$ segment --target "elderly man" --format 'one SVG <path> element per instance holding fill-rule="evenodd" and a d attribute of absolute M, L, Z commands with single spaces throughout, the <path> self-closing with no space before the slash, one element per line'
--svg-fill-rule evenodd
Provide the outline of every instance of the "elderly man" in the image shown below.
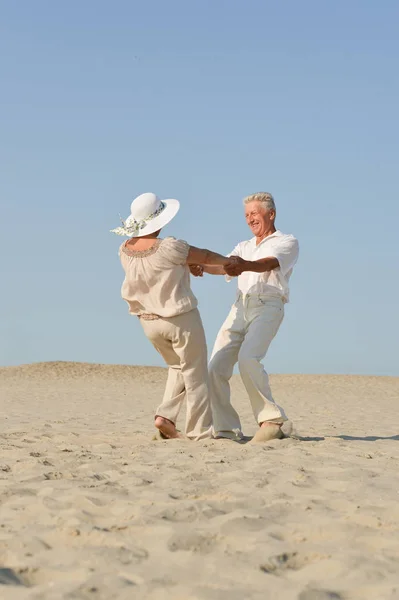
<path fill-rule="evenodd" d="M 245 217 L 254 237 L 237 245 L 231 254 L 232 262 L 224 267 L 204 267 L 198 271 L 192 270 L 193 274 L 200 275 L 202 271 L 214 274 L 225 274 L 228 281 L 238 275 L 238 290 L 237 299 L 217 336 L 209 365 L 214 434 L 215 438 L 230 438 L 238 441 L 242 436 L 239 416 L 230 401 L 230 381 L 234 366 L 238 362 L 239 370 L 250 400 L 254 416 L 260 427 L 253 441 L 263 441 L 283 437 L 281 426 L 287 419 L 285 412 L 273 399 L 267 374 L 261 363 L 283 320 L 285 303 L 289 300 L 289 280 L 298 257 L 298 241 L 291 235 L 283 233 L 275 228 L 276 207 L 272 194 L 261 192 L 247 197 L 244 201 Z"/>

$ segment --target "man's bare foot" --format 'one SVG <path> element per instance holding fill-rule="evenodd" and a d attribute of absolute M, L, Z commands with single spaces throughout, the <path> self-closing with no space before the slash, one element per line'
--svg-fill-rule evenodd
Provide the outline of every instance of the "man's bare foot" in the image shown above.
<path fill-rule="evenodd" d="M 267 421 L 261 424 L 259 429 L 251 441 L 256 443 L 257 442 L 266 442 L 275 439 L 281 439 L 285 437 L 281 429 L 282 423 L 269 422 Z"/>
<path fill-rule="evenodd" d="M 155 426 L 160 432 L 162 436 L 168 439 L 182 438 L 183 437 L 177 430 L 174 424 L 169 420 L 163 417 L 157 416 L 155 419 Z"/>

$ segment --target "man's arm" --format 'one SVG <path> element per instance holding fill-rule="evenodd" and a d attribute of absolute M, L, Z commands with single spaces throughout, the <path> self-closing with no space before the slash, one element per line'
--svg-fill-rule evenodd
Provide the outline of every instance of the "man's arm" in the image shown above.
<path fill-rule="evenodd" d="M 257 261 L 244 261 L 244 271 L 250 271 L 260 273 L 271 271 L 279 267 L 280 265 L 278 259 L 274 257 L 266 257 L 266 258 L 255 260 Z"/>
<path fill-rule="evenodd" d="M 280 267 L 278 259 L 274 257 L 267 257 L 253 261 L 248 261 L 237 257 L 235 262 L 224 266 L 225 273 L 230 276 L 236 276 L 240 275 L 243 271 L 248 271 L 260 273 L 271 271 Z"/>
<path fill-rule="evenodd" d="M 259 259 L 255 261 L 248 261 L 241 259 L 237 259 L 236 264 L 229 264 L 225 265 L 225 270 L 228 276 L 237 276 L 246 271 L 250 271 L 260 273 L 269 272 L 278 269 L 284 277 L 293 267 L 297 261 L 299 248 L 298 241 L 292 236 L 290 236 L 284 240 L 274 249 L 275 255 Z"/>

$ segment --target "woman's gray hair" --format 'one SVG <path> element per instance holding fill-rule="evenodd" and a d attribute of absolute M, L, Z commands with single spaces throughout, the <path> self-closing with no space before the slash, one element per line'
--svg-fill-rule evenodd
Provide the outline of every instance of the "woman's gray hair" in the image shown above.
<path fill-rule="evenodd" d="M 276 211 L 275 202 L 272 194 L 265 192 L 260 192 L 247 196 L 244 200 L 244 205 L 245 205 L 251 202 L 259 202 L 263 205 L 265 209 L 272 210 Z"/>

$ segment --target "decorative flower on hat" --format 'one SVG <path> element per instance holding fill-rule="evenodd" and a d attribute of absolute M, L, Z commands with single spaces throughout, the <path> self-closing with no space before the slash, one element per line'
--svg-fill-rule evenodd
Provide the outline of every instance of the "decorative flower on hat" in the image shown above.
<path fill-rule="evenodd" d="M 161 202 L 159 208 L 155 212 L 151 214 L 147 217 L 138 221 L 131 214 L 125 221 L 120 217 L 121 222 L 122 226 L 115 229 L 111 230 L 111 232 L 121 236 L 126 236 L 135 237 L 149 222 L 162 213 L 165 208 L 166 204 L 163 202 Z"/>

